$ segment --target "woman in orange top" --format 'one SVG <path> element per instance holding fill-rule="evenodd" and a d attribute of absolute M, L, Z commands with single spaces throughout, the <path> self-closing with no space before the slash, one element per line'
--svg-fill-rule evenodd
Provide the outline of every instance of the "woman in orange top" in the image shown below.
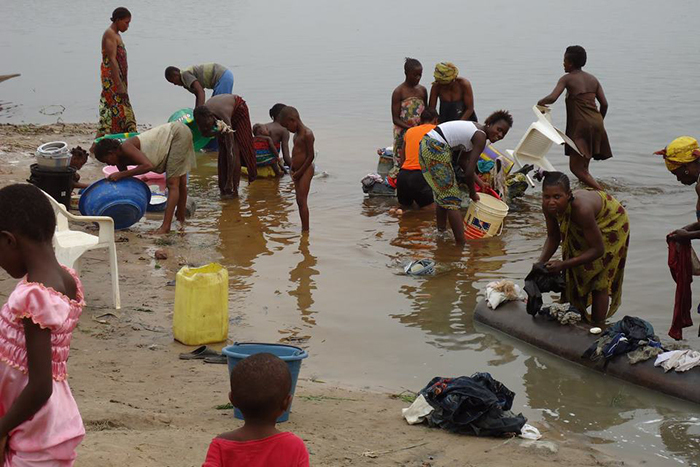
<path fill-rule="evenodd" d="M 397 179 L 397 195 L 399 203 L 405 207 L 411 207 L 414 201 L 421 208 L 432 205 L 434 201 L 432 190 L 424 178 L 418 161 L 420 140 L 437 125 L 438 115 L 435 109 L 427 108 L 421 113 L 419 126 L 408 129 L 404 137 L 404 147 L 399 160 L 400 170 Z"/>

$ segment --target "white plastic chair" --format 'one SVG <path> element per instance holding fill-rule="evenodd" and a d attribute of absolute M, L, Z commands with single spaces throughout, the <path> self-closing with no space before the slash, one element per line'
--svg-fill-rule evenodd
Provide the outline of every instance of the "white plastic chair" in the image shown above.
<path fill-rule="evenodd" d="M 48 194 L 44 193 L 49 200 L 56 215 L 57 224 L 54 239 L 54 250 L 59 263 L 70 268 L 77 269 L 76 264 L 82 255 L 89 250 L 104 248 L 108 249 L 112 286 L 113 301 L 115 309 L 120 309 L 120 298 L 118 268 L 114 231 L 114 222 L 112 218 L 104 216 L 77 216 L 72 214 L 60 203 Z M 68 221 L 74 222 L 89 223 L 97 223 L 99 227 L 99 236 L 92 235 L 82 231 L 70 230 Z"/>
<path fill-rule="evenodd" d="M 527 164 L 532 164 L 548 171 L 552 171 L 556 170 L 545 156 L 549 151 L 553 143 L 560 145 L 567 144 L 572 147 L 575 151 L 580 153 L 575 144 L 565 133 L 553 126 L 550 114 L 550 109 L 545 107 L 540 107 L 536 105 L 532 109 L 538 120 L 531 124 L 514 150 L 506 150 L 520 168 Z M 532 180 L 528 177 L 530 184 L 534 186 Z"/>

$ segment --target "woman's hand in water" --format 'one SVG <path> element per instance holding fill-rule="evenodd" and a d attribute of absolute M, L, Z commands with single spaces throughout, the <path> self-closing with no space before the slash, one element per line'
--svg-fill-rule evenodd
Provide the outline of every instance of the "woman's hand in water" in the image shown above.
<path fill-rule="evenodd" d="M 566 269 L 566 265 L 564 261 L 560 261 L 554 260 L 556 261 L 550 261 L 545 264 L 545 267 L 549 273 L 557 274 Z"/>

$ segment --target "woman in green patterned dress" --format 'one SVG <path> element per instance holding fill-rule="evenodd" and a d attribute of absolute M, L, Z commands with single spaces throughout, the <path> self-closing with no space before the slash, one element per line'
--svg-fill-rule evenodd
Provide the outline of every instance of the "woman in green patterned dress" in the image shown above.
<path fill-rule="evenodd" d="M 621 303 L 622 286 L 629 241 L 629 219 L 623 206 L 612 196 L 602 191 L 584 190 L 571 191 L 568 176 L 559 172 L 544 172 L 542 207 L 547 225 L 547 238 L 538 262 L 544 265 L 551 274 L 566 270 L 566 288 L 562 298 L 573 305 L 594 323 L 602 323 L 616 312 Z M 550 260 L 561 243 L 563 261 Z M 585 311 L 592 306 L 590 315 Z"/>

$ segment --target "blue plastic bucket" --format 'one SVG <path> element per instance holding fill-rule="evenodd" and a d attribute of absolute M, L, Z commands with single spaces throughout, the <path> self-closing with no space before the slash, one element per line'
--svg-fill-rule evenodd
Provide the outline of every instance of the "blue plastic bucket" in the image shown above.
<path fill-rule="evenodd" d="M 149 188 L 144 182 L 132 177 L 128 177 L 115 182 L 103 179 L 92 184 L 82 193 L 79 203 L 79 209 L 82 214 L 88 216 L 108 216 L 114 220 L 115 230 L 126 229 L 140 220 L 145 214 L 151 198 L 151 192 Z"/>
<path fill-rule="evenodd" d="M 251 343 L 235 343 L 222 349 L 222 353 L 227 357 L 229 375 L 235 365 L 243 359 L 249 356 L 260 353 L 271 353 L 286 362 L 291 374 L 292 382 L 290 395 L 294 395 L 302 360 L 308 357 L 308 353 L 304 350 L 298 347 L 281 344 Z M 288 420 L 291 407 L 291 403 L 289 409 L 278 418 L 277 422 L 284 422 Z M 235 418 L 243 420 L 243 414 L 236 408 L 234 411 Z"/>

